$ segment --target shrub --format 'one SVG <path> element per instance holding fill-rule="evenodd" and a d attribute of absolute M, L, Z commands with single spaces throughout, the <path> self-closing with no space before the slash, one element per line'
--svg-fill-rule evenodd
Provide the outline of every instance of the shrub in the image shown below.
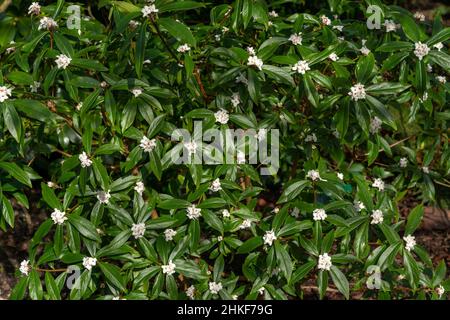
<path fill-rule="evenodd" d="M 445 80 L 450 64 L 447 46 L 450 30 L 444 27 L 439 15 L 432 21 L 421 21 L 400 7 L 384 5 L 374 0 L 356 4 L 345 1 L 333 1 L 312 13 L 296 12 L 293 6 L 262 1 L 239 0 L 226 4 L 162 0 L 153 2 L 100 1 L 95 5 L 78 7 L 82 20 L 77 19 L 77 4 L 61 1 L 40 7 L 20 0 L 11 5 L 0 21 L 1 66 L 0 89 L 1 128 L 0 157 L 2 212 L 0 226 L 5 230 L 14 227 L 14 204 L 47 210 L 49 218 L 41 223 L 29 244 L 29 255 L 17 271 L 18 282 L 10 298 L 53 299 L 186 299 L 302 299 L 305 285 L 315 285 L 321 299 L 332 286 L 348 299 L 353 291 L 363 293 L 363 298 L 413 298 L 444 299 L 449 288 L 444 260 L 434 267 L 429 255 L 415 240 L 413 233 L 420 225 L 425 205 L 448 206 L 450 164 L 448 86 Z M 257 133 L 257 141 L 279 142 L 279 169 L 263 175 L 264 164 L 245 161 L 217 164 L 172 162 L 172 156 L 186 147 L 194 153 L 202 146 L 186 140 L 182 144 L 170 138 L 176 128 L 192 134 L 199 121 L 203 130 L 232 128 Z M 365 11 L 369 4 L 376 4 L 383 12 L 381 28 L 369 29 L 366 20 L 377 21 Z M 413 195 L 419 203 L 404 220 L 398 209 L 403 198 Z M 39 199 L 28 203 L 33 190 Z"/>

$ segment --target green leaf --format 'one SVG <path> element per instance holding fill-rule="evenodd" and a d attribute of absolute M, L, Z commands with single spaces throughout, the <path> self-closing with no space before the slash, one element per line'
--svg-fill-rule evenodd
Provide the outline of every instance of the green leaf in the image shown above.
<path fill-rule="evenodd" d="M 175 1 L 173 2 L 166 3 L 164 4 L 158 5 L 158 9 L 160 13 L 167 12 L 180 11 L 193 10 L 191 9 L 203 8 L 207 5 L 206 4 L 198 2 L 192 1 Z"/>
<path fill-rule="evenodd" d="M 423 205 L 418 205 L 410 212 L 407 218 L 407 223 L 405 229 L 405 234 L 409 235 L 413 234 L 420 224 L 423 216 L 424 214 L 424 210 Z"/>
<path fill-rule="evenodd" d="M 277 203 L 283 203 L 291 201 L 295 199 L 303 190 L 309 183 L 307 180 L 299 180 L 291 182 L 285 187 L 285 188 Z"/>
<path fill-rule="evenodd" d="M 279 266 L 281 270 L 289 283 L 290 280 L 292 275 L 293 267 L 291 259 L 288 253 L 284 247 L 277 241 L 275 241 L 275 250 L 278 263 Z"/>
<path fill-rule="evenodd" d="M 73 227 L 74 227 L 85 237 L 92 240 L 96 241 L 100 241 L 100 238 L 97 231 L 95 226 L 88 220 L 87 219 L 80 216 L 72 214 L 68 216 L 68 220 Z"/>
<path fill-rule="evenodd" d="M 8 173 L 15 179 L 19 182 L 31 188 L 32 186 L 30 178 L 27 173 L 16 164 L 12 162 L 0 162 L 0 169 L 2 169 Z"/>
<path fill-rule="evenodd" d="M 161 18 L 157 20 L 157 23 L 161 26 L 166 30 L 174 37 L 179 41 L 183 42 L 195 47 L 196 45 L 196 41 L 192 33 L 186 25 L 173 19 L 169 18 Z"/>
<path fill-rule="evenodd" d="M 262 237 L 252 237 L 244 242 L 238 249 L 237 252 L 239 254 L 244 254 L 252 252 L 254 252 L 256 248 L 257 248 L 263 245 L 263 241 Z"/>
<path fill-rule="evenodd" d="M 136 50 L 135 65 L 136 73 L 138 78 L 141 78 L 144 59 L 145 54 L 146 42 L 146 35 L 147 21 L 144 21 L 140 27 L 138 37 L 136 43 Z"/>
<path fill-rule="evenodd" d="M 331 276 L 333 282 L 341 293 L 345 296 L 348 301 L 349 297 L 349 285 L 348 281 L 345 276 L 336 266 L 332 265 L 331 268 L 330 272 Z"/>
<path fill-rule="evenodd" d="M 4 103 L 3 111 L 3 115 L 4 121 L 8 130 L 17 142 L 20 143 L 22 135 L 22 122 L 13 104 L 9 103 Z"/>
<path fill-rule="evenodd" d="M 50 300 L 61 300 L 60 292 L 59 288 L 50 272 L 46 272 L 45 275 L 45 283 L 48 295 L 49 295 Z"/>
<path fill-rule="evenodd" d="M 328 288 L 328 272 L 326 271 L 321 270 L 318 272 L 317 281 L 317 285 L 319 289 L 319 293 L 320 299 L 323 299 L 324 295 L 325 296 L 327 288 Z"/>
<path fill-rule="evenodd" d="M 118 289 L 123 292 L 127 290 L 126 289 L 124 285 L 124 280 L 120 273 L 120 268 L 112 264 L 105 262 L 98 262 L 99 267 L 109 283 Z"/>
<path fill-rule="evenodd" d="M 356 65 L 356 67 L 355 71 L 356 77 L 359 83 L 365 84 L 370 78 L 372 74 L 375 65 L 375 61 L 374 57 L 372 53 L 368 54 L 370 55 L 360 57 Z"/>
<path fill-rule="evenodd" d="M 50 208 L 54 209 L 56 208 L 61 210 L 62 208 L 60 201 L 55 194 L 54 190 L 51 188 L 46 185 L 48 184 L 42 183 L 41 184 L 42 194 L 44 201 L 48 204 Z"/>

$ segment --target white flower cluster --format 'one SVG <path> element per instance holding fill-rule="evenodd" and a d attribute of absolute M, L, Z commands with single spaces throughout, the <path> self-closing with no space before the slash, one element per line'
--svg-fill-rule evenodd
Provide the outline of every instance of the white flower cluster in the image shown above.
<path fill-rule="evenodd" d="M 327 16 L 323 15 L 321 16 L 320 17 L 321 23 L 324 25 L 331 25 L 331 21 Z"/>
<path fill-rule="evenodd" d="M 307 173 L 307 178 L 312 179 L 310 180 L 315 181 L 319 180 L 322 181 L 327 181 L 323 179 L 320 177 L 320 175 L 319 171 L 315 170 L 309 170 Z"/>
<path fill-rule="evenodd" d="M 231 102 L 233 106 L 234 107 L 236 108 L 240 103 L 241 102 L 239 93 L 233 93 L 231 97 Z"/>
<path fill-rule="evenodd" d="M 132 232 L 132 234 L 135 238 L 136 239 L 142 238 L 143 237 L 146 230 L 146 228 L 145 223 L 141 223 L 137 224 L 132 224 L 131 230 Z"/>
<path fill-rule="evenodd" d="M 293 45 L 301 45 L 302 43 L 302 38 L 301 33 L 297 33 L 290 35 L 290 36 L 288 40 L 292 42 Z"/>
<path fill-rule="evenodd" d="M 53 30 L 57 28 L 58 26 L 57 22 L 54 19 L 46 17 L 42 17 L 44 18 L 41 18 L 39 23 L 38 30 Z"/>
<path fill-rule="evenodd" d="M 66 69 L 70 64 L 72 60 L 71 58 L 63 54 L 59 54 L 61 55 L 58 55 L 56 61 L 55 59 L 55 63 L 57 64 L 58 69 Z"/>
<path fill-rule="evenodd" d="M 28 14 L 31 15 L 39 15 L 41 10 L 41 7 L 38 2 L 32 2 L 28 9 Z"/>
<path fill-rule="evenodd" d="M 332 265 L 331 258 L 327 253 L 323 253 L 325 254 L 319 255 L 318 265 L 318 269 L 321 270 L 325 270 L 329 271 Z"/>
<path fill-rule="evenodd" d="M 98 199 L 100 203 L 104 204 L 108 204 L 111 197 L 109 189 L 108 191 L 99 191 L 97 194 L 97 199 Z"/>
<path fill-rule="evenodd" d="M 140 148 L 141 148 L 146 152 L 151 152 L 156 146 L 156 140 L 154 139 L 150 139 L 145 136 L 140 140 Z"/>
<path fill-rule="evenodd" d="M 440 286 L 436 288 L 436 292 L 438 295 L 440 299 L 442 296 L 445 292 L 445 289 L 441 284 Z"/>
<path fill-rule="evenodd" d="M 403 168 L 407 167 L 408 163 L 408 161 L 406 157 L 402 157 L 399 162 L 399 166 L 402 168 Z"/>
<path fill-rule="evenodd" d="M 258 70 L 262 70 L 263 63 L 262 59 L 259 58 L 255 55 L 250 55 L 248 58 L 247 65 L 250 66 L 255 66 Z"/>
<path fill-rule="evenodd" d="M 192 300 L 193 298 L 194 300 L 195 294 L 195 287 L 196 286 L 192 285 L 186 290 L 186 296 Z"/>
<path fill-rule="evenodd" d="M 429 167 L 425 166 L 424 167 L 423 165 L 422 170 L 425 174 L 429 174 L 430 172 Z"/>
<path fill-rule="evenodd" d="M 342 32 L 344 27 L 343 25 L 335 25 L 331 28 L 334 29 L 335 29 L 339 31 L 340 32 Z"/>
<path fill-rule="evenodd" d="M 375 134 L 379 132 L 381 128 L 382 122 L 379 118 L 375 116 L 375 117 L 371 119 L 369 131 L 373 134 Z"/>
<path fill-rule="evenodd" d="M 360 201 L 355 200 L 354 203 L 353 208 L 354 206 L 355 211 L 360 212 L 365 209 L 366 209 L 365 205 Z"/>
<path fill-rule="evenodd" d="M 441 51 L 441 49 L 445 46 L 441 43 L 443 42 L 440 42 L 434 45 L 432 46 L 439 51 Z"/>
<path fill-rule="evenodd" d="M 308 134 L 305 139 L 305 142 L 315 142 L 313 143 L 317 142 L 317 135 L 316 137 L 315 133 L 311 133 L 313 134 Z"/>
<path fill-rule="evenodd" d="M 53 212 L 51 214 L 51 219 L 53 220 L 54 224 L 62 225 L 68 218 L 66 216 L 65 212 L 58 210 L 60 209 L 55 208 Z"/>
<path fill-rule="evenodd" d="M 219 281 L 218 283 L 214 282 L 209 282 L 209 290 L 210 290 L 212 294 L 218 294 L 220 290 L 222 290 L 223 287 L 221 283 Z"/>
<path fill-rule="evenodd" d="M 373 183 L 372 186 L 372 187 L 376 188 L 380 191 L 384 191 L 385 184 L 384 183 L 382 179 L 380 178 L 376 178 Z"/>
<path fill-rule="evenodd" d="M 174 236 L 176 236 L 177 233 L 178 232 L 172 229 L 166 229 L 164 232 L 165 241 L 172 241 Z"/>
<path fill-rule="evenodd" d="M 11 97 L 13 91 L 5 86 L 0 86 L 0 102 L 3 102 L 7 100 Z"/>
<path fill-rule="evenodd" d="M 366 45 L 367 40 L 365 39 L 363 39 L 362 42 L 362 47 L 359 51 L 364 55 L 366 56 L 371 52 L 370 49 L 367 48 Z"/>
<path fill-rule="evenodd" d="M 292 67 L 292 70 L 300 74 L 305 74 L 306 72 L 306 71 L 310 70 L 309 64 L 306 62 L 308 61 L 300 60 Z"/>
<path fill-rule="evenodd" d="M 180 46 L 177 49 L 178 52 L 181 53 L 185 53 L 191 50 L 191 49 L 188 44 L 184 44 Z"/>
<path fill-rule="evenodd" d="M 334 52 L 330 54 L 328 58 L 333 61 L 337 61 L 339 60 L 339 56 L 335 53 Z"/>
<path fill-rule="evenodd" d="M 315 221 L 319 221 L 324 220 L 327 218 L 327 215 L 325 210 L 321 208 L 313 210 L 313 218 Z"/>
<path fill-rule="evenodd" d="M 150 16 L 150 15 L 154 13 L 158 13 L 159 11 L 154 4 L 149 4 L 151 5 L 144 6 L 141 11 L 144 18 L 146 18 Z"/>
<path fill-rule="evenodd" d="M 339 172 L 337 174 L 338 179 L 343 180 L 344 180 L 344 174 Z"/>
<path fill-rule="evenodd" d="M 416 19 L 422 22 L 424 22 L 426 18 L 424 14 L 423 13 L 418 11 L 419 12 L 415 12 L 414 17 Z"/>
<path fill-rule="evenodd" d="M 31 268 L 30 268 L 29 264 L 29 260 L 23 260 L 20 264 L 19 270 L 23 275 L 27 276 Z"/>
<path fill-rule="evenodd" d="M 272 247 L 273 241 L 277 239 L 273 230 L 269 230 L 271 231 L 267 231 L 263 237 L 264 243 Z"/>
<path fill-rule="evenodd" d="M 162 271 L 164 274 L 171 275 L 175 273 L 175 271 L 176 265 L 171 261 L 173 260 L 169 260 L 167 265 L 162 265 Z"/>
<path fill-rule="evenodd" d="M 273 10 L 268 13 L 269 17 L 275 18 L 279 16 L 277 12 Z"/>
<path fill-rule="evenodd" d="M 97 263 L 97 259 L 93 257 L 84 257 L 82 263 L 85 268 L 90 271 Z"/>
<path fill-rule="evenodd" d="M 144 183 L 142 181 L 138 181 L 135 186 L 134 189 L 139 195 L 142 195 L 145 189 Z"/>
<path fill-rule="evenodd" d="M 382 223 L 384 219 L 383 214 L 383 212 L 381 210 L 377 209 L 372 211 L 371 219 L 372 217 L 371 224 L 378 224 Z"/>
<path fill-rule="evenodd" d="M 403 237 L 403 240 L 406 242 L 405 247 L 406 250 L 411 251 L 413 249 L 416 244 L 415 237 L 411 235 L 408 235 Z"/>
<path fill-rule="evenodd" d="M 84 167 L 82 168 L 88 167 L 92 165 L 92 160 L 90 160 L 87 154 L 83 151 L 78 157 L 82 167 Z"/>
<path fill-rule="evenodd" d="M 196 207 L 196 205 L 194 204 L 190 206 L 186 209 L 187 215 L 187 217 L 192 220 L 193 219 L 198 219 L 201 215 L 201 209 Z"/>
<path fill-rule="evenodd" d="M 421 60 L 429 53 L 430 49 L 426 44 L 419 42 L 417 43 L 415 43 L 415 47 L 414 54 L 419 58 L 417 59 Z"/>
<path fill-rule="evenodd" d="M 395 32 L 396 31 L 398 26 L 397 25 L 393 20 L 385 20 L 384 24 L 383 25 L 385 26 L 386 30 L 387 33 L 391 32 Z"/>
<path fill-rule="evenodd" d="M 222 109 L 214 113 L 215 118 L 216 122 L 218 122 L 222 124 L 227 124 L 229 120 L 229 115 L 227 111 Z"/>
<path fill-rule="evenodd" d="M 245 219 L 239 227 L 241 229 L 246 229 L 251 227 L 251 220 L 247 219 Z"/>
<path fill-rule="evenodd" d="M 222 190 L 221 183 L 220 184 L 220 179 L 218 178 L 214 180 L 213 181 L 210 187 L 209 188 L 210 190 L 214 192 L 218 192 L 218 191 Z"/>
<path fill-rule="evenodd" d="M 445 76 L 436 76 L 436 80 L 442 84 L 446 84 L 447 81 Z"/>
<path fill-rule="evenodd" d="M 366 93 L 364 84 L 358 83 L 356 84 L 350 88 L 351 91 L 347 94 L 350 95 L 351 99 L 355 101 L 362 100 L 366 98 Z"/>
<path fill-rule="evenodd" d="M 229 218 L 231 215 L 229 211 L 230 210 L 225 209 L 221 211 L 223 218 Z"/>
<path fill-rule="evenodd" d="M 139 97 L 143 92 L 144 91 L 140 88 L 135 88 L 131 90 L 131 91 L 135 98 Z"/>

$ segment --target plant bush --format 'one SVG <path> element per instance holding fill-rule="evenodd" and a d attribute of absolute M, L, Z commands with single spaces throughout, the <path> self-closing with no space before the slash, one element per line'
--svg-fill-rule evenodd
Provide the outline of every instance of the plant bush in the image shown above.
<path fill-rule="evenodd" d="M 14 227 L 14 206 L 41 208 L 49 214 L 29 241 L 29 254 L 17 270 L 18 281 L 10 299 L 287 299 L 304 298 L 304 285 L 316 286 L 319 297 L 325 298 L 328 288 L 334 287 L 346 298 L 359 291 L 364 299 L 445 299 L 450 286 L 444 260 L 434 267 L 429 255 L 415 240 L 414 232 L 421 223 L 425 205 L 449 206 L 450 165 L 448 85 L 450 28 L 445 28 L 438 14 L 432 22 L 399 7 L 383 5 L 379 0 L 355 2 L 330 0 L 318 11 L 303 13 L 299 1 L 286 1 L 237 0 L 232 3 L 158 0 L 153 3 L 102 0 L 90 5 L 60 1 L 40 5 L 15 0 L 0 18 L 1 71 L 0 82 L 0 114 L 1 228 L 6 231 Z M 170 138 L 177 127 L 194 132 L 194 121 L 201 121 L 204 131 L 211 128 L 255 129 L 260 136 L 279 128 L 279 170 L 271 175 L 261 175 L 259 164 L 173 164 L 170 155 L 182 145 Z M 372 16 L 365 11 L 371 3 L 382 9 L 381 28 L 369 29 L 365 21 Z M 411 195 L 420 204 L 411 210 L 406 221 L 399 213 L 399 203 Z M 77 20 L 77 9 L 70 5 L 80 5 L 81 20 Z"/>

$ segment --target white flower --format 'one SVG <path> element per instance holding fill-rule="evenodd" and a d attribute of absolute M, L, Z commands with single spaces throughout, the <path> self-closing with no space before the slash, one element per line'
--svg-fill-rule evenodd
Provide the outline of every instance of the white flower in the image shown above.
<path fill-rule="evenodd" d="M 92 268 L 92 267 L 96 265 L 97 261 L 97 259 L 92 257 L 84 257 L 83 260 L 83 265 L 86 269 L 90 271 Z"/>
<path fill-rule="evenodd" d="M 422 97 L 423 98 L 419 98 L 419 99 L 422 103 L 426 101 L 428 98 L 428 94 L 429 93 L 425 92 Z"/>
<path fill-rule="evenodd" d="M 225 110 L 220 110 L 214 113 L 214 114 L 216 122 L 218 122 L 222 124 L 226 124 L 229 120 L 229 115 L 227 111 Z"/>
<path fill-rule="evenodd" d="M 222 214 L 223 218 L 228 218 L 230 217 L 230 213 L 229 210 L 225 209 L 223 211 L 222 209 Z"/>
<path fill-rule="evenodd" d="M 140 22 L 134 20 L 130 20 L 128 24 L 129 27 L 134 30 L 135 29 L 140 25 Z"/>
<path fill-rule="evenodd" d="M 13 45 L 12 47 L 9 47 L 5 50 L 6 54 L 12 54 L 10 53 L 15 52 L 16 49 Z M 11 40 L 11 44 L 13 44 L 16 42 L 12 41 Z"/>
<path fill-rule="evenodd" d="M 217 239 L 218 243 L 219 242 L 223 241 L 223 236 L 218 236 Z"/>
<path fill-rule="evenodd" d="M 327 218 L 327 215 L 325 210 L 320 208 L 321 209 L 317 209 L 313 210 L 313 220 L 317 221 L 324 220 Z"/>
<path fill-rule="evenodd" d="M 379 118 L 375 116 L 375 117 L 371 119 L 369 131 L 373 134 L 374 134 L 378 133 L 381 128 L 382 122 Z"/>
<path fill-rule="evenodd" d="M 137 224 L 132 224 L 131 230 L 132 232 L 132 234 L 135 238 L 136 239 L 142 238 L 143 237 L 146 230 L 146 228 L 145 223 L 141 223 Z"/>
<path fill-rule="evenodd" d="M 188 44 L 184 44 L 180 46 L 177 49 L 178 52 L 181 53 L 185 53 L 191 50 L 191 49 Z"/>
<path fill-rule="evenodd" d="M 97 194 L 97 199 L 101 202 L 99 203 L 108 204 L 109 202 L 109 200 L 111 197 L 109 189 L 108 191 L 99 191 Z"/>
<path fill-rule="evenodd" d="M 343 41 L 345 40 L 345 37 L 341 36 L 343 37 L 338 37 L 337 39 L 342 42 Z"/>
<path fill-rule="evenodd" d="M 68 218 L 65 216 L 65 212 L 61 211 L 60 210 L 55 208 L 53 212 L 51 214 L 51 219 L 53 220 L 54 224 L 62 225 Z"/>
<path fill-rule="evenodd" d="M 280 209 L 279 207 L 276 207 L 271 211 L 275 214 L 279 213 Z"/>
<path fill-rule="evenodd" d="M 326 270 L 329 271 L 332 265 L 331 258 L 327 253 L 323 253 L 325 254 L 319 255 L 318 268 L 318 269 L 322 270 Z"/>
<path fill-rule="evenodd" d="M 48 181 L 47 184 L 48 187 L 51 188 L 56 188 L 57 186 L 57 184 L 51 181 Z"/>
<path fill-rule="evenodd" d="M 33 93 L 37 93 L 39 88 L 41 87 L 41 83 L 38 81 L 34 81 L 32 85 L 30 85 L 30 89 L 32 90 L 29 90 Z"/>
<path fill-rule="evenodd" d="M 311 133 L 313 134 L 308 134 L 305 139 L 305 142 L 317 142 L 317 138 L 315 134 L 316 133 Z"/>
<path fill-rule="evenodd" d="M 385 20 L 384 25 L 386 29 L 387 34 L 389 32 L 395 32 L 397 28 L 397 24 L 392 20 Z"/>
<path fill-rule="evenodd" d="M 378 188 L 379 191 L 384 191 L 384 185 L 385 187 L 384 183 L 381 178 L 376 178 L 373 183 L 371 187 Z"/>
<path fill-rule="evenodd" d="M 331 28 L 336 29 L 341 32 L 342 32 L 344 27 L 343 25 L 336 25 Z"/>
<path fill-rule="evenodd" d="M 366 56 L 371 52 L 370 49 L 369 49 L 365 46 L 363 46 L 360 50 L 361 53 Z"/>
<path fill-rule="evenodd" d="M 195 286 L 191 285 L 186 291 L 186 294 L 188 298 L 193 299 L 194 299 L 195 295 Z"/>
<path fill-rule="evenodd" d="M 351 97 L 352 100 L 356 101 L 367 98 L 366 97 L 366 93 L 364 84 L 358 83 L 356 84 L 349 89 L 352 90 L 348 93 Z"/>
<path fill-rule="evenodd" d="M 331 25 L 331 20 L 327 17 L 325 15 L 321 15 L 323 16 L 320 16 L 321 23 L 325 25 Z"/>
<path fill-rule="evenodd" d="M 209 188 L 211 191 L 216 192 L 222 190 L 221 183 L 220 184 L 220 179 L 218 178 L 214 180 Z"/>
<path fill-rule="evenodd" d="M 0 86 L 0 102 L 3 102 L 11 97 L 13 91 L 5 86 Z"/>
<path fill-rule="evenodd" d="M 408 161 L 406 157 L 402 157 L 399 162 L 399 166 L 402 168 L 403 168 L 407 167 L 408 163 Z"/>
<path fill-rule="evenodd" d="M 173 260 L 169 260 L 168 263 L 168 265 L 162 265 L 162 271 L 164 274 L 171 275 L 175 273 L 175 271 L 176 265 L 171 261 Z"/>
<path fill-rule="evenodd" d="M 405 247 L 406 250 L 411 251 L 413 249 L 416 244 L 415 237 L 411 235 L 408 235 L 403 237 L 403 240 L 406 242 Z"/>
<path fill-rule="evenodd" d="M 292 42 L 293 45 L 301 45 L 302 43 L 302 38 L 301 33 L 297 33 L 290 35 L 290 36 L 288 40 Z"/>
<path fill-rule="evenodd" d="M 134 189 L 139 195 L 142 195 L 145 189 L 144 183 L 140 181 L 138 181 L 135 186 Z"/>
<path fill-rule="evenodd" d="M 225 33 L 227 33 L 229 30 L 229 28 L 225 26 L 222 27 L 222 32 Z"/>
<path fill-rule="evenodd" d="M 344 176 L 343 173 L 338 172 L 337 175 L 338 179 L 343 180 L 344 180 Z"/>
<path fill-rule="evenodd" d="M 447 81 L 445 76 L 436 76 L 436 80 L 437 80 L 442 84 L 446 84 Z"/>
<path fill-rule="evenodd" d="M 133 90 L 131 91 L 134 96 L 135 97 L 137 98 L 139 96 L 143 93 L 143 90 L 140 88 L 133 88 L 135 89 L 131 89 Z"/>
<path fill-rule="evenodd" d="M 146 152 L 151 152 L 156 146 L 156 140 L 154 139 L 150 139 L 145 136 L 140 140 L 140 148 L 141 148 Z"/>
<path fill-rule="evenodd" d="M 233 107 L 237 107 L 240 103 L 241 102 L 239 93 L 233 93 L 231 98 L 231 102 L 233 106 Z"/>
<path fill-rule="evenodd" d="M 29 260 L 23 260 L 20 264 L 19 270 L 23 275 L 27 276 L 31 268 L 30 268 L 29 264 Z"/>
<path fill-rule="evenodd" d="M 219 291 L 223 288 L 221 283 L 219 282 L 220 283 L 213 282 L 209 282 L 209 290 L 210 290 L 212 294 L 218 294 Z"/>
<path fill-rule="evenodd" d="M 178 232 L 172 229 L 167 229 L 164 231 L 165 241 L 172 241 L 174 236 L 176 236 L 177 233 Z"/>
<path fill-rule="evenodd" d="M 239 150 L 237 153 L 237 163 L 240 164 L 245 164 L 246 160 L 245 152 L 244 154 L 243 152 Z"/>
<path fill-rule="evenodd" d="M 245 83 L 243 84 L 248 85 L 248 81 L 246 77 L 241 73 L 240 72 L 239 76 L 236 77 L 235 80 L 236 83 Z"/>
<path fill-rule="evenodd" d="M 195 141 L 191 141 L 191 142 L 184 143 L 184 146 L 187 148 L 189 155 L 195 154 L 198 146 L 197 147 L 197 143 Z"/>
<path fill-rule="evenodd" d="M 319 171 L 315 170 L 309 170 L 307 174 L 307 178 L 311 179 L 313 181 L 321 180 L 322 181 L 327 181 L 323 179 L 320 176 L 320 175 Z"/>
<path fill-rule="evenodd" d="M 239 227 L 241 229 L 246 229 L 251 227 L 251 220 L 247 219 L 245 219 Z"/>
<path fill-rule="evenodd" d="M 433 66 L 432 68 L 431 64 L 427 64 L 426 68 L 427 66 L 427 72 L 429 73 L 433 72 Z"/>
<path fill-rule="evenodd" d="M 419 58 L 417 59 L 421 60 L 429 53 L 430 49 L 426 44 L 419 42 L 417 43 L 415 43 L 415 47 L 414 54 Z"/>
<path fill-rule="evenodd" d="M 414 18 L 422 22 L 425 21 L 426 17 L 425 16 L 422 12 L 417 12 L 414 14 Z"/>
<path fill-rule="evenodd" d="M 440 286 L 436 288 L 436 292 L 438 295 L 440 299 L 445 292 L 445 290 L 443 286 L 441 284 Z"/>
<path fill-rule="evenodd" d="M 360 201 L 355 200 L 354 203 L 353 208 L 354 206 L 355 211 L 359 212 L 365 209 L 366 209 L 365 205 Z"/>
<path fill-rule="evenodd" d="M 272 10 L 272 11 L 268 13 L 269 16 L 274 18 L 278 17 L 278 13 L 276 11 Z"/>
<path fill-rule="evenodd" d="M 378 224 L 382 223 L 384 219 L 383 216 L 383 212 L 381 210 L 377 209 L 378 210 L 373 210 L 372 213 L 371 218 L 372 216 L 371 224 Z"/>
<path fill-rule="evenodd" d="M 306 72 L 306 71 L 310 70 L 309 64 L 305 61 L 303 60 L 299 60 L 292 68 L 292 70 L 300 74 L 305 74 Z"/>
<path fill-rule="evenodd" d="M 300 210 L 296 207 L 294 208 L 293 209 L 291 213 L 291 216 L 295 217 L 293 218 L 298 218 L 299 216 Z"/>
<path fill-rule="evenodd" d="M 255 66 L 260 70 L 262 70 L 263 63 L 264 62 L 255 55 L 253 56 L 249 56 L 248 60 L 247 65 L 251 66 Z"/>
<path fill-rule="evenodd" d="M 339 60 L 339 58 L 336 53 L 334 53 L 334 52 L 330 54 L 328 58 L 333 61 L 335 61 Z"/>
<path fill-rule="evenodd" d="M 201 215 L 201 209 L 196 207 L 196 205 L 192 204 L 194 205 L 189 206 L 186 210 L 187 214 L 187 217 L 192 220 L 193 219 L 198 219 Z"/>
<path fill-rule="evenodd" d="M 32 2 L 28 9 L 28 14 L 31 15 L 39 15 L 40 13 L 41 7 L 38 2 Z"/>
<path fill-rule="evenodd" d="M 80 111 L 83 106 L 83 102 L 79 102 L 81 103 L 78 103 L 75 107 L 77 111 Z"/>
<path fill-rule="evenodd" d="M 151 60 L 149 59 L 147 59 L 143 61 L 143 63 L 144 65 L 149 64 L 151 64 Z"/>
<path fill-rule="evenodd" d="M 424 167 L 423 165 L 422 170 L 425 174 L 429 174 L 430 170 L 429 172 L 429 167 L 425 166 Z"/>
<path fill-rule="evenodd" d="M 441 43 L 443 42 L 438 42 L 440 43 L 436 43 L 436 44 L 432 46 L 435 48 L 439 51 L 441 51 L 441 49 L 445 46 Z"/>
<path fill-rule="evenodd" d="M 56 64 L 59 69 L 66 69 L 70 64 L 72 60 L 71 58 L 63 54 L 59 54 L 61 55 L 58 55 L 56 60 L 55 61 Z"/>
<path fill-rule="evenodd" d="M 269 230 L 271 231 L 267 231 L 263 237 L 264 243 L 272 247 L 273 241 L 277 239 L 273 230 Z"/>
<path fill-rule="evenodd" d="M 152 14 L 154 13 L 158 13 L 159 11 L 155 6 L 154 4 L 150 4 L 152 5 L 144 6 L 141 11 L 144 18 L 148 17 Z"/>
<path fill-rule="evenodd" d="M 88 167 L 92 165 L 92 162 L 88 157 L 86 153 L 86 152 L 83 151 L 82 154 L 79 155 L 79 160 L 81 163 L 81 165 L 83 168 Z"/>
<path fill-rule="evenodd" d="M 55 20 L 51 19 L 53 18 L 44 17 L 40 19 L 40 24 L 39 22 L 38 30 L 52 30 L 57 28 L 58 26 L 58 25 Z"/>
<path fill-rule="evenodd" d="M 265 287 L 260 287 L 262 288 L 258 289 L 258 293 L 261 295 L 263 295 L 265 291 Z"/>
<path fill-rule="evenodd" d="M 256 53 L 253 47 L 249 46 L 250 47 L 246 47 L 248 48 L 246 49 L 249 55 L 251 56 L 255 56 L 256 54 Z"/>

